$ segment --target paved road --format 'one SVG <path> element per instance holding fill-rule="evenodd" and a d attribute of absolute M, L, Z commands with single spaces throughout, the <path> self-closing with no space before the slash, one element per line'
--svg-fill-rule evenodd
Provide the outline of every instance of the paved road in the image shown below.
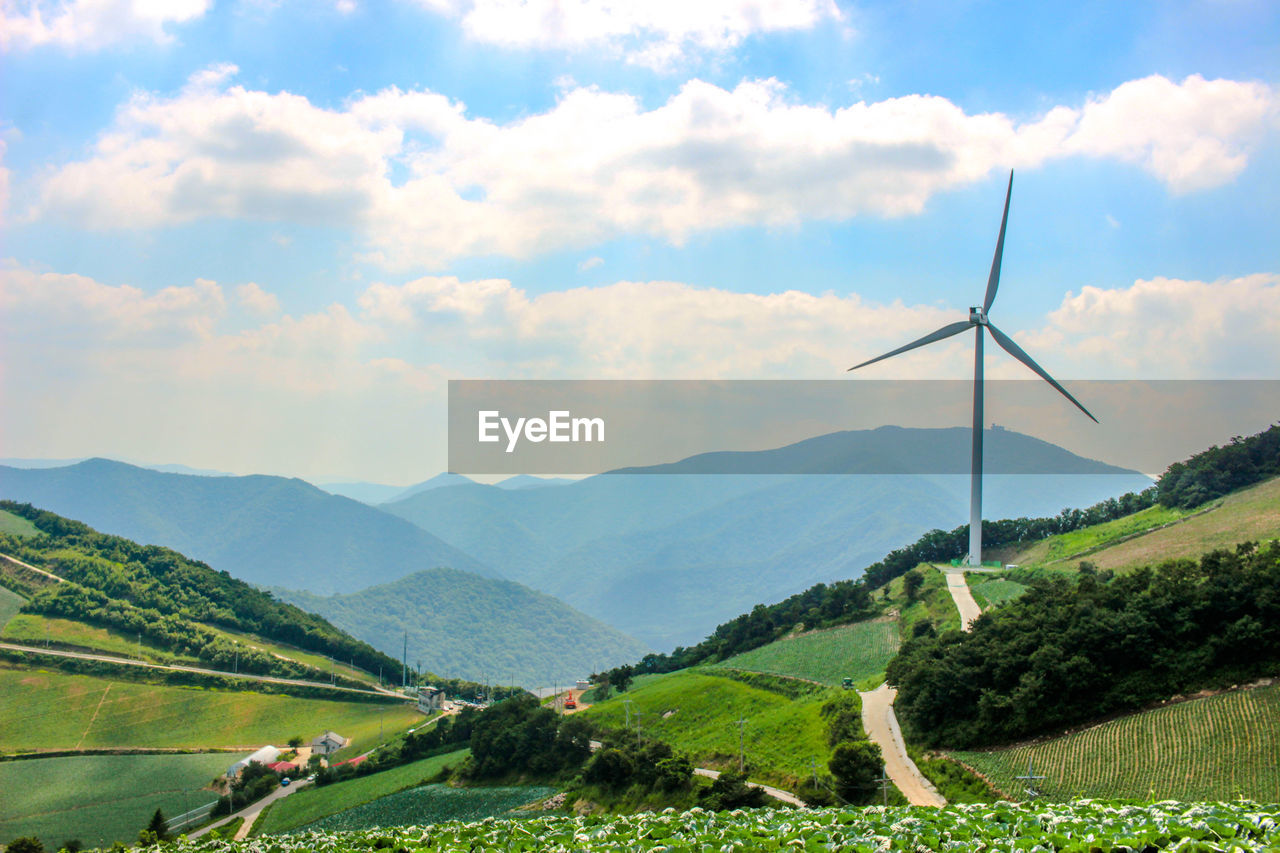
<path fill-rule="evenodd" d="M 907 754 L 893 707 L 896 691 L 882 684 L 877 690 L 861 693 L 863 722 L 868 737 L 880 746 L 883 755 L 888 776 L 912 805 L 940 807 L 946 805 L 946 801 L 923 775 Z"/>
<path fill-rule="evenodd" d="M 786 803 L 800 807 L 806 806 L 803 800 L 789 792 L 759 783 L 747 782 L 748 786 L 762 790 L 769 796 Z M 720 776 L 720 772 L 705 768 L 695 768 L 694 774 L 715 780 Z"/>
<path fill-rule="evenodd" d="M 199 837 L 240 817 L 244 818 L 244 822 L 236 834 L 235 839 L 239 840 L 247 837 L 257 819 L 266 806 L 307 786 L 313 784 L 303 779 L 284 787 L 279 787 L 270 794 L 254 803 L 235 813 L 190 833 L 188 837 L 193 839 Z"/>
<path fill-rule="evenodd" d="M 969 632 L 973 622 L 981 614 L 981 610 L 973 597 L 965 579 L 965 572 L 961 569 L 941 569 L 945 574 L 948 590 L 959 612 L 962 631 Z"/>
<path fill-rule="evenodd" d="M 166 665 L 147 662 L 134 659 L 37 647 L 8 643 L 0 643 L 1 649 L 134 666 L 152 669 L 184 672 L 298 686 L 316 687 L 345 692 L 386 697 L 405 698 L 400 694 L 380 688 L 367 690 L 337 686 L 322 682 L 291 679 L 212 670 L 182 665 Z"/>

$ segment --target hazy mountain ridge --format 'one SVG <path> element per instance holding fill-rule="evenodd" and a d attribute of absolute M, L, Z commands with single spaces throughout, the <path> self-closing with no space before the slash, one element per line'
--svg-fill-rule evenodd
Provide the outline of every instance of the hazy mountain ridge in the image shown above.
<path fill-rule="evenodd" d="M 546 594 L 535 591 L 517 583 L 444 568 L 418 572 L 398 580 L 344 595 L 326 597 L 280 588 L 271 588 L 278 598 L 325 617 L 335 625 L 393 657 L 399 654 L 407 630 L 410 647 L 422 661 L 425 669 L 506 685 L 510 679 L 530 687 L 585 677 L 594 671 L 638 659 L 651 650 L 644 644 Z"/>
<path fill-rule="evenodd" d="M 141 542 L 165 545 L 254 584 L 289 586 L 325 594 L 359 589 L 440 565 L 494 575 L 493 569 L 420 528 L 351 499 L 331 495 L 301 480 L 261 475 L 242 477 L 210 477 L 161 473 L 103 459 L 92 459 L 68 467 L 47 469 L 0 468 L 0 497 L 36 504 L 65 516 L 79 519 L 95 528 Z"/>

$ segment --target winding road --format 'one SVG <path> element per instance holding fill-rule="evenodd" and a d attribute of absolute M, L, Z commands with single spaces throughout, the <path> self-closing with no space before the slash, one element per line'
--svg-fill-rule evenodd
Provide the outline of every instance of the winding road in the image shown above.
<path fill-rule="evenodd" d="M 938 567 L 945 575 L 948 590 L 959 612 L 961 623 L 961 631 L 969 632 L 973 623 L 981 613 L 981 609 L 974 598 L 965 578 L 965 568 Z"/>
<path fill-rule="evenodd" d="M 923 775 L 908 755 L 893 708 L 896 690 L 882 684 L 877 690 L 861 693 L 863 725 L 869 738 L 881 747 L 887 775 L 912 805 L 940 807 L 946 805 L 946 801 Z"/>

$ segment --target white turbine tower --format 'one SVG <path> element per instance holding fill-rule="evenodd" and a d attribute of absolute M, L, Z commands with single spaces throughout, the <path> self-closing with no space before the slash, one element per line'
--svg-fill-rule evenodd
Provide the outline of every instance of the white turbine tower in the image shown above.
<path fill-rule="evenodd" d="M 928 344 L 956 335 L 971 328 L 976 330 L 972 433 L 971 498 L 969 564 L 975 566 L 981 565 L 982 536 L 981 523 L 984 403 L 983 386 L 983 329 L 988 330 L 999 346 L 1045 380 L 1097 424 L 1097 419 L 1012 340 L 989 321 L 988 316 L 998 288 L 1013 176 L 1011 170 L 1000 230 L 982 308 L 971 307 L 968 320 L 947 325 L 911 343 L 848 369 L 854 370 Z"/>

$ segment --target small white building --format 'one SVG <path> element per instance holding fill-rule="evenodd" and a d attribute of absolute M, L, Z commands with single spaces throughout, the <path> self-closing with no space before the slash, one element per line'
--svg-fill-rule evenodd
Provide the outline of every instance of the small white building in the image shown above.
<path fill-rule="evenodd" d="M 230 766 L 226 774 L 228 778 L 234 777 L 251 763 L 255 762 L 266 765 L 276 762 L 282 754 L 281 750 L 271 745 L 262 747 L 243 759 Z"/>
<path fill-rule="evenodd" d="M 443 691 L 432 686 L 428 685 L 420 689 L 418 695 L 417 709 L 421 712 L 426 713 L 430 713 L 442 710 L 443 707 L 444 695 Z"/>
<path fill-rule="evenodd" d="M 592 682 L 588 680 L 578 680 L 576 683 L 575 689 L 584 691 L 590 689 L 592 686 Z"/>
<path fill-rule="evenodd" d="M 342 736 L 332 731 L 327 731 L 313 739 L 311 743 L 313 754 L 318 755 L 326 756 L 335 752 L 346 745 L 346 739 Z"/>

